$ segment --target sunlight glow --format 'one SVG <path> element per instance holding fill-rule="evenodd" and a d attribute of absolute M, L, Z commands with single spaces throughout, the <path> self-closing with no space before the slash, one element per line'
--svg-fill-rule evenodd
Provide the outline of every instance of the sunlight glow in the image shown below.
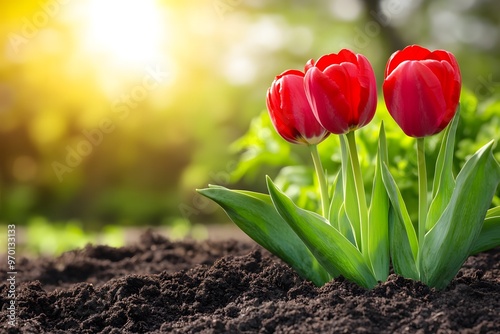
<path fill-rule="evenodd" d="M 155 0 L 129 0 L 125 1 L 113 0 L 89 0 L 85 7 L 85 24 L 83 35 L 85 48 L 92 53 L 105 58 L 109 61 L 119 63 L 113 65 L 132 66 L 138 66 L 157 61 L 161 56 L 161 45 L 164 38 L 164 24 L 162 20 L 160 7 Z"/>

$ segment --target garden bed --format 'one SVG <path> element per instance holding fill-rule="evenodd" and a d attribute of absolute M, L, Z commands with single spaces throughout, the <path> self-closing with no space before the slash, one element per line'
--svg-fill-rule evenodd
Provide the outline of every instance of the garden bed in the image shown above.
<path fill-rule="evenodd" d="M 68 252 L 56 258 L 24 259 L 17 264 L 18 270 L 16 285 L 18 328 L 6 327 L 7 288 L 6 271 L 1 272 L 0 303 L 2 307 L 1 333 L 143 333 L 155 332 L 176 333 L 498 333 L 500 313 L 500 248 L 470 257 L 458 275 L 445 291 L 436 291 L 416 282 L 394 275 L 386 282 L 369 291 L 339 278 L 319 288 L 300 278 L 286 265 L 256 244 L 240 241 L 197 242 L 193 241 L 172 242 L 154 232 L 146 232 L 136 245 L 120 248 L 101 246 L 88 246 L 84 249 Z"/>

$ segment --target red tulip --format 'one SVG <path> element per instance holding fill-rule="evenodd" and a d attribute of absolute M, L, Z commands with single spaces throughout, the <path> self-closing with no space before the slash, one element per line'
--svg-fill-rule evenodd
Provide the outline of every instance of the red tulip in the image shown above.
<path fill-rule="evenodd" d="M 461 87 L 461 76 L 458 64 L 452 53 L 442 50 L 431 51 L 420 46 L 413 45 L 394 53 L 389 60 L 386 66 L 383 90 L 385 101 L 389 112 L 405 133 L 409 136 L 418 138 L 435 134 L 443 130 L 449 123 L 455 114 L 459 100 Z"/>
<path fill-rule="evenodd" d="M 343 49 L 337 54 L 324 55 L 315 62 L 311 60 L 307 63 L 304 83 L 307 97 L 311 105 L 313 112 L 319 123 L 329 131 L 336 134 L 344 134 L 368 124 L 373 118 L 376 108 L 377 96 L 375 76 L 369 61 L 362 55 L 356 54 L 349 50 Z"/>
<path fill-rule="evenodd" d="M 303 81 L 304 77 L 304 73 L 297 70 L 289 70 L 276 77 L 268 91 L 266 101 L 268 110 L 273 124 L 277 132 L 286 140 L 292 143 L 299 144 L 312 145 L 317 144 L 324 140 L 329 134 L 318 122 L 314 116 L 305 94 Z"/>

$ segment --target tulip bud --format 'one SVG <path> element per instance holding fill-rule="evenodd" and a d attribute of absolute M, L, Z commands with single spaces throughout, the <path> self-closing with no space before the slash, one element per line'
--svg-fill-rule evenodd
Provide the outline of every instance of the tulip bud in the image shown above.
<path fill-rule="evenodd" d="M 355 54 L 351 50 L 343 49 L 337 54 L 324 55 L 315 62 L 311 59 L 306 65 L 307 70 L 304 82 L 306 95 L 311 105 L 313 113 L 320 124 L 329 131 L 336 134 L 344 134 L 362 127 L 370 122 L 375 114 L 377 98 L 377 92 L 374 72 L 369 62 L 363 55 Z"/>
<path fill-rule="evenodd" d="M 273 124 L 277 132 L 286 140 L 292 143 L 297 144 L 312 145 L 317 144 L 324 140 L 329 134 L 318 122 L 314 116 L 305 94 L 303 81 L 304 77 L 304 73 L 297 70 L 289 70 L 276 77 L 271 86 L 267 92 L 266 104 Z"/>
<path fill-rule="evenodd" d="M 408 136 L 420 138 L 438 133 L 444 129 L 455 115 L 459 101 L 461 86 L 461 76 L 458 64 L 452 53 L 442 50 L 431 51 L 418 45 L 412 45 L 394 53 L 389 60 L 386 66 L 383 88 L 384 97 L 389 113 Z"/>

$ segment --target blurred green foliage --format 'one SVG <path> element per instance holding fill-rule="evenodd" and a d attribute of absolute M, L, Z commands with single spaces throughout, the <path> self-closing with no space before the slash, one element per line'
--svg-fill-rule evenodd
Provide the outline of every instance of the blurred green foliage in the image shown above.
<path fill-rule="evenodd" d="M 84 230 L 84 226 L 81 222 L 76 220 L 64 222 L 50 222 L 42 217 L 34 217 L 27 223 L 27 233 L 24 237 L 30 241 L 18 245 L 25 248 L 19 253 L 24 255 L 29 254 L 57 255 L 70 249 L 81 248 L 90 243 L 95 244 L 105 244 L 114 247 L 119 247 L 124 245 L 125 239 L 124 231 L 121 227 L 112 225 L 104 226 L 99 233 Z"/>
<path fill-rule="evenodd" d="M 248 135 L 237 141 L 248 129 L 251 122 L 265 107 L 265 91 L 276 75 L 290 68 L 302 68 L 307 60 L 347 47 L 366 55 L 373 65 L 380 85 L 385 64 L 391 53 L 409 44 L 417 43 L 432 48 L 444 48 L 454 52 L 461 66 L 464 84 L 475 96 L 465 95 L 457 154 L 457 168 L 483 142 L 499 138 L 498 97 L 500 90 L 500 69 L 497 65 L 500 54 L 500 2 L 472 0 L 373 1 L 369 0 L 261 1 L 155 1 L 155 13 L 162 16 L 159 29 L 148 34 L 137 34 L 138 30 L 156 25 L 154 20 L 139 21 L 141 10 L 124 15 L 126 6 L 97 11 L 106 15 L 108 23 L 100 28 L 103 36 L 110 36 L 109 45 L 125 41 L 112 52 L 88 38 L 87 28 L 98 21 L 86 9 L 86 3 L 104 4 L 109 2 L 85 0 L 74 2 L 46 0 L 33 2 L 3 2 L 0 14 L 0 43 L 4 52 L 0 53 L 0 222 L 45 226 L 35 217 L 42 217 L 52 225 L 63 226 L 52 222 L 80 221 L 82 230 L 98 230 L 107 225 L 140 225 L 176 224 L 187 219 L 193 226 L 212 221 L 228 221 L 223 213 L 199 199 L 193 190 L 212 182 L 245 189 L 265 190 L 263 174 L 275 176 L 284 165 L 300 165 L 308 159 L 307 153 L 277 138 L 265 114 L 253 120 Z M 415 158 L 411 139 L 401 137 L 381 104 L 375 120 L 357 135 L 368 188 L 380 120 L 386 123 L 391 156 L 391 168 L 410 204 L 415 193 Z M 332 178 L 340 163 L 337 139 L 332 135 L 320 148 L 328 172 Z M 141 55 L 144 40 L 161 32 L 154 57 L 134 63 L 125 62 L 127 55 Z M 144 80 L 156 68 L 166 75 L 153 88 L 144 90 Z M 284 169 L 281 173 L 295 173 L 297 183 L 312 182 L 306 170 L 295 167 Z M 429 164 L 433 163 L 438 137 L 428 141 Z M 79 149 L 81 161 L 69 166 L 67 157 Z M 54 162 L 70 167 L 59 177 Z M 134 31 L 129 29 L 130 23 L 120 29 L 124 17 L 126 22 L 136 22 Z M 84 147 L 90 137 L 97 143 Z M 316 197 L 307 192 L 307 201 Z"/>

